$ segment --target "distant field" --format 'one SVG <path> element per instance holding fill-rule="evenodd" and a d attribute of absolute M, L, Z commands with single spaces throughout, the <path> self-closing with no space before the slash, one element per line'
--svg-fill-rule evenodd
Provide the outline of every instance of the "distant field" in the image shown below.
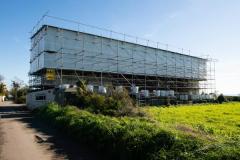
<path fill-rule="evenodd" d="M 109 155 L 110 159 L 134 159 L 141 160 L 150 159 L 154 160 L 161 159 L 227 159 L 240 159 L 240 103 L 227 103 L 223 104 L 208 104 L 189 106 L 167 107 L 168 108 L 154 107 L 144 107 L 140 109 L 147 114 L 143 117 L 116 117 L 106 116 L 99 114 L 95 114 L 71 106 L 65 107 L 61 107 L 55 104 L 50 104 L 46 107 L 41 109 L 37 112 L 38 117 L 44 119 L 47 123 L 55 126 L 77 140 L 84 141 L 94 146 L 105 153 Z"/>

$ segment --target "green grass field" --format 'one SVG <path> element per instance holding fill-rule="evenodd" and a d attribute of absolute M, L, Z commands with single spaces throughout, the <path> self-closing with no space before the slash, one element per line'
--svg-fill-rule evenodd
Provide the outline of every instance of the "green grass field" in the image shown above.
<path fill-rule="evenodd" d="M 189 106 L 172 107 L 168 108 L 150 107 L 142 109 L 148 114 L 149 118 L 153 120 L 163 126 L 170 128 L 174 131 L 192 135 L 202 135 L 202 138 L 206 137 L 206 140 L 216 140 L 227 141 L 230 139 L 236 139 L 240 138 L 240 103 L 228 103 L 224 104 L 208 104 Z"/>
<path fill-rule="evenodd" d="M 238 156 L 240 156 L 240 103 L 226 103 L 222 104 L 204 104 L 189 106 L 182 106 L 165 108 L 153 107 L 142 108 L 147 114 L 149 118 L 160 126 L 168 130 L 169 130 L 177 136 L 181 136 L 184 135 L 188 137 L 197 139 L 203 143 L 202 150 L 206 152 L 205 154 L 210 154 L 214 157 L 219 157 L 229 159 L 240 159 L 240 157 L 232 157 L 235 153 L 239 153 Z M 221 157 L 222 153 L 226 156 Z"/>
<path fill-rule="evenodd" d="M 134 159 L 141 160 L 150 159 L 154 160 L 161 159 L 220 159 L 225 160 L 240 159 L 240 103 L 225 103 L 223 104 L 209 104 L 168 107 L 141 107 L 142 112 L 145 112 L 146 116 L 142 117 L 114 117 L 91 113 L 88 111 L 69 106 L 65 107 L 61 107 L 55 104 L 50 104 L 46 107 L 40 109 L 37 113 L 38 117 L 47 121 L 47 123 L 53 125 L 66 133 L 76 139 L 91 144 L 109 155 L 110 159 Z"/>

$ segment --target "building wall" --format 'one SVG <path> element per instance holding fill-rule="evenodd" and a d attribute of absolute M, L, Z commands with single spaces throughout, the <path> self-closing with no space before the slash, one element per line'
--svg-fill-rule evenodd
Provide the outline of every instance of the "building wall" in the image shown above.
<path fill-rule="evenodd" d="M 31 65 L 30 74 L 44 68 L 50 68 L 88 71 L 101 72 L 106 72 L 141 75 L 153 75 L 167 77 L 189 78 L 196 79 L 206 79 L 207 74 L 206 67 L 207 60 L 195 57 L 172 52 L 140 45 L 121 41 L 73 31 L 47 26 L 49 27 L 45 27 L 32 38 Z"/>
<path fill-rule="evenodd" d="M 28 93 L 26 99 L 26 103 L 28 108 L 32 110 L 36 108 L 44 105 L 50 102 L 53 102 L 55 98 L 55 96 L 53 92 L 55 90 L 51 89 L 48 89 L 50 90 L 45 90 L 33 92 Z M 43 96 L 45 97 L 45 99 L 40 97 Z"/>

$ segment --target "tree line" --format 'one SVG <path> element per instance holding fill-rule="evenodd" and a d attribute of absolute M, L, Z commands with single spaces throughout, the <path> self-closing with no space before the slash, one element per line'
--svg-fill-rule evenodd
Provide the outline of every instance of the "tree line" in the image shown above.
<path fill-rule="evenodd" d="M 23 81 L 17 78 L 13 78 L 15 79 L 11 81 L 11 87 L 8 91 L 7 85 L 4 82 L 4 76 L 0 75 L 0 96 L 5 96 L 6 98 L 6 99 L 14 101 L 14 103 L 25 103 L 26 101 L 26 95 L 28 90 L 28 86 L 23 83 Z"/>

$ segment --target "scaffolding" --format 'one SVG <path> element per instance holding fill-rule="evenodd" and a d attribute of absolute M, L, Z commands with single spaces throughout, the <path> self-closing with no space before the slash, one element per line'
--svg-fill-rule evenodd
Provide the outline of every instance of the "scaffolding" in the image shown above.
<path fill-rule="evenodd" d="M 215 64 L 216 60 L 208 57 L 198 57 L 190 55 L 191 51 L 177 47 L 136 37 L 97 27 L 61 18 L 48 15 L 44 15 L 38 23 L 33 29 L 31 37 L 32 42 L 30 63 L 31 65 L 30 74 L 30 84 L 31 88 L 46 89 L 64 84 L 74 85 L 78 80 L 82 79 L 87 80 L 91 85 L 110 86 L 122 86 L 130 90 L 134 86 L 138 86 L 140 89 L 152 91 L 161 90 L 174 90 L 176 95 L 180 95 L 187 94 L 187 95 L 196 94 L 215 93 Z M 52 81 L 47 80 L 45 74 L 47 68 L 53 68 L 56 72 L 56 79 Z"/>

